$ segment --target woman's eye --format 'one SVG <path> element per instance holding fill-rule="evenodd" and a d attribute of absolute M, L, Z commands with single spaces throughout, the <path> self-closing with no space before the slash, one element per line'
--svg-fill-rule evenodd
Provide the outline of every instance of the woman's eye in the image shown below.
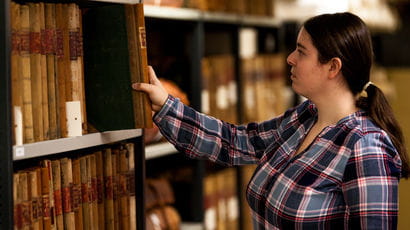
<path fill-rule="evenodd" d="M 304 55 L 304 52 L 298 49 L 297 48 L 297 52 L 300 54 Z"/>

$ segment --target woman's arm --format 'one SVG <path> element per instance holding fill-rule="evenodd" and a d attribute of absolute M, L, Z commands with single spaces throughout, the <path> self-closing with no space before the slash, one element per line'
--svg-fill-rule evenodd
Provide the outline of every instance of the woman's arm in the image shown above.
<path fill-rule="evenodd" d="M 184 152 L 191 157 L 204 157 L 217 162 L 230 165 L 247 164 L 256 163 L 261 156 L 268 145 L 273 142 L 275 137 L 274 132 L 279 122 L 279 118 L 259 124 L 255 123 L 251 123 L 246 126 L 238 126 L 230 124 L 198 112 L 180 102 L 178 98 L 170 97 L 157 78 L 151 67 L 149 72 L 151 84 L 137 83 L 139 84 L 133 84 L 133 88 L 148 93 L 152 103 L 153 110 L 157 112 L 154 117 L 154 121 L 159 128 L 163 136 L 174 145 L 178 149 Z"/>
<path fill-rule="evenodd" d="M 398 201 L 398 185 L 400 174 L 400 160 L 396 151 L 388 138 L 380 133 L 372 133 L 364 136 L 356 144 L 346 168 L 344 182 L 342 187 L 348 208 L 349 222 L 349 229 L 397 229 Z"/>

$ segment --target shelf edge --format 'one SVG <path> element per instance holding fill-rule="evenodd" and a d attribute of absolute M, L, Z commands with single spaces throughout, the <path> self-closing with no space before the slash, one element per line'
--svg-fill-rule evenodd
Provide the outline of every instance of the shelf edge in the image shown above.
<path fill-rule="evenodd" d="M 166 142 L 162 143 L 149 145 L 146 146 L 145 151 L 145 159 L 147 160 L 161 157 L 169 155 L 177 154 L 179 152 L 178 151 L 172 144 L 168 142 Z"/>
<path fill-rule="evenodd" d="M 77 150 L 116 142 L 132 138 L 138 137 L 142 135 L 142 129 L 129 129 L 127 130 L 110 131 L 99 133 L 94 133 L 76 137 L 62 138 L 53 140 L 49 140 L 35 143 L 26 144 L 19 146 L 13 146 L 13 161 L 27 159 L 44 156 L 57 153 Z"/>

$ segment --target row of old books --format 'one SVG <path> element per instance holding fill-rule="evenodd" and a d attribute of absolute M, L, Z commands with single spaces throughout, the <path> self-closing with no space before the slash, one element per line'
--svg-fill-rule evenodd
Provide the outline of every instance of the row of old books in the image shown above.
<path fill-rule="evenodd" d="M 273 16 L 275 0 L 184 0 L 147 0 L 143 2 L 146 4 L 163 6 L 174 7 L 184 7 L 197 9 L 207 11 L 226 12 L 240 14 L 258 15 L 265 16 Z"/>
<path fill-rule="evenodd" d="M 235 168 L 227 168 L 207 175 L 204 179 L 204 229 L 209 230 L 235 230 L 239 229 L 239 208 L 237 188 L 237 173 Z"/>
<path fill-rule="evenodd" d="M 242 83 L 240 87 L 242 100 L 243 122 L 257 122 L 264 121 L 279 115 L 292 105 L 292 92 L 286 83 L 286 63 L 285 56 L 280 53 L 278 54 L 271 54 L 257 55 L 253 57 L 241 59 L 241 71 L 240 75 Z"/>
<path fill-rule="evenodd" d="M 202 81 L 201 104 L 201 110 L 202 112 L 220 119 L 235 124 L 238 122 L 237 113 L 237 82 L 235 78 L 235 63 L 233 55 L 229 54 L 223 54 L 219 55 L 216 55 L 204 57 L 201 62 L 202 68 Z"/>
<path fill-rule="evenodd" d="M 12 48 L 11 55 L 12 99 L 14 127 L 14 140 L 16 144 L 28 143 L 64 137 L 77 133 L 86 133 L 87 129 L 86 123 L 83 66 L 82 32 L 81 23 L 81 13 L 79 7 L 75 4 L 56 4 L 37 2 L 22 4 L 11 2 L 11 20 Z M 68 126 L 77 124 L 77 130 L 71 129 L 72 134 L 68 130 Z"/>
<path fill-rule="evenodd" d="M 181 222 L 181 218 L 178 212 L 173 205 L 175 201 L 174 192 L 169 180 L 162 178 L 149 178 L 145 184 L 146 218 L 146 230 L 176 230 L 180 229 Z"/>
<path fill-rule="evenodd" d="M 115 4 L 81 9 L 74 3 L 56 3 L 30 2 L 23 4 L 11 2 L 11 32 L 12 36 L 11 65 L 14 144 L 18 145 L 47 140 L 82 135 L 88 132 L 152 127 L 151 108 L 146 94 L 132 90 L 131 82 L 148 82 L 148 72 L 146 48 L 144 13 L 142 4 L 128 5 Z"/>
<path fill-rule="evenodd" d="M 37 166 L 19 170 L 13 174 L 14 229 L 48 230 L 53 229 L 57 230 L 108 229 L 135 229 L 136 220 L 135 209 L 134 160 L 134 147 L 132 143 L 122 143 L 88 154 L 72 158 L 65 157 L 58 159 L 49 159 L 41 160 Z"/>

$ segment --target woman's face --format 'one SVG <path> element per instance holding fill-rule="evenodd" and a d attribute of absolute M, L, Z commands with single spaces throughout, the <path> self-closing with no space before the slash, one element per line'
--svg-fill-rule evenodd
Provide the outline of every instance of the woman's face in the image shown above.
<path fill-rule="evenodd" d="M 329 66 L 326 64 L 321 64 L 318 59 L 318 50 L 314 46 L 309 35 L 303 27 L 298 34 L 296 49 L 289 55 L 287 59 L 287 63 L 291 66 L 291 73 L 292 87 L 295 92 L 312 100 L 316 97 L 320 95 L 320 92 L 324 89 L 326 81 L 325 82 L 327 70 L 325 71 Z"/>

